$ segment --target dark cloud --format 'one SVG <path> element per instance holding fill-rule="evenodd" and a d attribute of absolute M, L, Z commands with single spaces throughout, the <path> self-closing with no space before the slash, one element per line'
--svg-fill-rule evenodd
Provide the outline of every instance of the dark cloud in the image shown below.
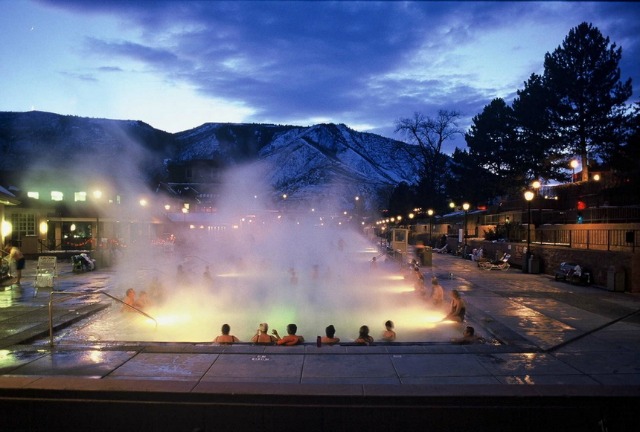
<path fill-rule="evenodd" d="M 98 82 L 97 78 L 93 74 L 89 73 L 80 73 L 76 72 L 62 71 L 60 74 L 67 77 L 77 80 L 88 82 Z"/>
<path fill-rule="evenodd" d="M 390 130 L 394 120 L 420 111 L 433 116 L 440 109 L 457 109 L 463 113 L 465 124 L 496 96 L 511 98 L 531 73 L 541 71 L 544 58 L 531 59 L 531 69 L 511 78 L 501 89 L 478 85 L 473 71 L 455 71 L 455 64 L 438 64 L 454 49 L 500 28 L 517 29 L 533 22 L 566 22 L 566 16 L 576 16 L 576 22 L 568 22 L 564 35 L 588 16 L 597 18 L 596 26 L 613 41 L 624 45 L 623 75 L 640 80 L 637 62 L 640 7 L 634 3 L 586 2 L 307 2 L 301 1 L 267 2 L 208 2 L 47 0 L 49 5 L 84 14 L 111 14 L 140 33 L 137 41 L 86 39 L 92 53 L 103 55 L 108 64 L 117 64 L 116 58 L 135 60 L 151 69 L 188 83 L 205 96 L 238 102 L 255 110 L 252 121 L 286 122 L 315 118 L 329 118 L 337 122 L 380 125 L 377 130 Z M 397 70 L 411 63 L 420 54 L 426 67 L 404 77 Z M 537 41 L 524 39 L 513 49 L 514 56 Z M 447 77 L 428 70 L 452 70 Z M 563 43 L 560 38 L 548 51 Z M 496 71 L 508 65 L 495 64 Z"/>
<path fill-rule="evenodd" d="M 180 66 L 179 56 L 165 49 L 160 49 L 129 42 L 110 42 L 93 38 L 88 38 L 87 43 L 91 52 L 95 54 L 101 54 L 108 58 L 121 57 L 139 61 L 157 68 L 162 68 L 166 70 L 172 70 Z"/>
<path fill-rule="evenodd" d="M 100 67 L 97 69 L 101 72 L 123 72 L 123 69 L 119 67 L 113 66 L 102 66 L 104 67 Z"/>

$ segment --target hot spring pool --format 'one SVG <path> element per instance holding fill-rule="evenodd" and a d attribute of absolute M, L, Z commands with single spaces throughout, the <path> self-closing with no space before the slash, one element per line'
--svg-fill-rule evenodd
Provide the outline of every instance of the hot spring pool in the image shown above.
<path fill-rule="evenodd" d="M 152 254 L 147 251 L 127 250 L 128 254 L 115 269 L 108 293 L 122 299 L 128 288 L 134 288 L 139 295 L 144 290 L 156 298 L 145 310 L 157 323 L 139 314 L 121 311 L 121 304 L 114 301 L 110 308 L 55 335 L 59 343 L 124 342 L 177 342 L 208 343 L 218 336 L 223 323 L 229 324 L 233 335 L 248 343 L 261 322 L 266 322 L 282 336 L 286 335 L 286 324 L 295 323 L 307 342 L 314 342 L 318 335 L 324 335 L 326 326 L 333 324 L 341 341 L 347 343 L 356 340 L 360 326 L 367 325 L 373 338 L 379 341 L 387 319 L 394 322 L 398 342 L 446 342 L 462 333 L 462 324 L 440 321 L 446 314 L 450 298 L 446 291 L 444 304 L 436 307 L 415 292 L 413 278 L 407 277 L 408 270 L 402 270 L 398 262 L 386 261 L 370 240 L 355 232 L 346 230 L 302 229 L 290 224 L 247 232 L 229 232 L 214 241 L 205 236 L 194 236 L 187 239 L 188 248 L 179 248 L 168 254 Z M 424 269 L 425 279 L 430 281 L 431 269 Z M 378 256 L 378 266 L 372 267 L 373 256 Z M 211 277 L 204 277 L 207 269 Z"/>

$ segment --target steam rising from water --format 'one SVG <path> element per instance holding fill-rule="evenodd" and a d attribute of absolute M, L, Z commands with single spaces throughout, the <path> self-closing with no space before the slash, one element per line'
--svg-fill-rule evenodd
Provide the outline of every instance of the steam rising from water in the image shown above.
<path fill-rule="evenodd" d="M 158 321 L 157 331 L 151 321 L 137 314 L 121 312 L 118 304 L 109 311 L 110 320 L 100 320 L 84 329 L 85 337 L 91 340 L 115 340 L 209 342 L 217 336 L 223 323 L 230 324 L 232 333 L 244 342 L 250 341 L 260 323 L 265 321 L 283 337 L 288 323 L 297 323 L 299 334 L 312 342 L 330 323 L 336 327 L 336 335 L 344 342 L 354 341 L 361 325 L 369 325 L 373 338 L 379 341 L 386 319 L 394 321 L 399 341 L 440 341 L 459 336 L 459 330 L 450 323 L 439 323 L 445 313 L 443 307 L 436 308 L 414 292 L 413 279 L 405 279 L 397 263 L 386 263 L 379 257 L 378 268 L 371 268 L 371 259 L 379 254 L 374 244 L 352 228 L 338 224 L 329 216 L 339 212 L 324 208 L 322 221 L 318 212 L 298 209 L 277 216 L 269 207 L 273 193 L 264 189 L 266 171 L 253 166 L 235 172 L 226 181 L 215 221 L 227 222 L 225 230 L 192 229 L 174 233 L 178 241 L 171 253 L 147 249 L 129 248 L 126 256 L 119 260 L 117 283 L 111 293 L 122 296 L 128 287 L 133 287 L 138 294 L 147 290 L 154 302 L 144 310 Z M 207 267 L 212 279 L 204 277 Z M 185 272 L 178 276 L 179 265 Z"/>

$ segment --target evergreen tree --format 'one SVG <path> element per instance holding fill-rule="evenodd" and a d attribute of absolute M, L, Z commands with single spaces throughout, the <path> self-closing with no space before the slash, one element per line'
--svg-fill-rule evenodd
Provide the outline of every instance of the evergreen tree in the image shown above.
<path fill-rule="evenodd" d="M 551 120 L 551 108 L 553 104 L 553 98 L 541 75 L 533 74 L 524 84 L 524 89 L 518 91 L 512 106 L 516 124 L 517 136 L 520 157 L 517 161 L 520 166 L 520 171 L 525 172 L 528 181 L 539 179 L 561 180 L 564 176 L 563 171 L 567 169 L 564 160 L 557 155 L 560 142 Z"/>
<path fill-rule="evenodd" d="M 526 174 L 521 169 L 522 150 L 517 146 L 516 123 L 513 111 L 502 98 L 496 98 L 490 104 L 486 106 L 481 113 L 473 118 L 471 127 L 465 137 L 469 150 L 469 154 L 479 169 L 487 170 L 486 181 L 491 183 L 483 186 L 492 191 L 494 196 L 499 196 L 517 190 L 527 183 Z"/>
<path fill-rule="evenodd" d="M 498 179 L 487 170 L 479 166 L 476 159 L 470 155 L 467 151 L 456 148 L 452 154 L 451 169 L 451 174 L 447 179 L 447 190 L 451 199 L 455 202 L 461 202 L 466 201 L 476 206 L 480 204 L 491 204 L 495 196 L 495 191 L 493 185 L 498 184 Z"/>
<path fill-rule="evenodd" d="M 555 97 L 555 103 L 552 109 L 552 121 L 564 144 L 566 151 L 564 156 L 568 159 L 575 155 L 580 157 L 582 164 L 582 181 L 588 180 L 589 157 L 607 155 L 620 139 L 619 133 L 624 117 L 625 103 L 632 94 L 631 79 L 621 83 L 619 64 L 623 50 L 611 43 L 608 37 L 604 37 L 598 29 L 587 23 L 582 23 L 571 30 L 561 45 L 554 52 L 545 54 L 544 69 L 544 78 L 549 89 Z"/>

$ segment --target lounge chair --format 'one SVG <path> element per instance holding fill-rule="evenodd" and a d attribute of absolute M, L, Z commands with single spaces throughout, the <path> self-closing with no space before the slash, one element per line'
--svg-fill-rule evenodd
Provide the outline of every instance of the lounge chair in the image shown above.
<path fill-rule="evenodd" d="M 478 267 L 485 270 L 506 270 L 510 268 L 509 260 L 510 258 L 510 254 L 505 253 L 501 259 L 496 261 L 478 261 Z"/>
<path fill-rule="evenodd" d="M 433 252 L 439 253 L 441 254 L 445 254 L 449 252 L 448 249 L 448 244 L 445 244 L 443 247 L 439 248 L 433 248 Z"/>

